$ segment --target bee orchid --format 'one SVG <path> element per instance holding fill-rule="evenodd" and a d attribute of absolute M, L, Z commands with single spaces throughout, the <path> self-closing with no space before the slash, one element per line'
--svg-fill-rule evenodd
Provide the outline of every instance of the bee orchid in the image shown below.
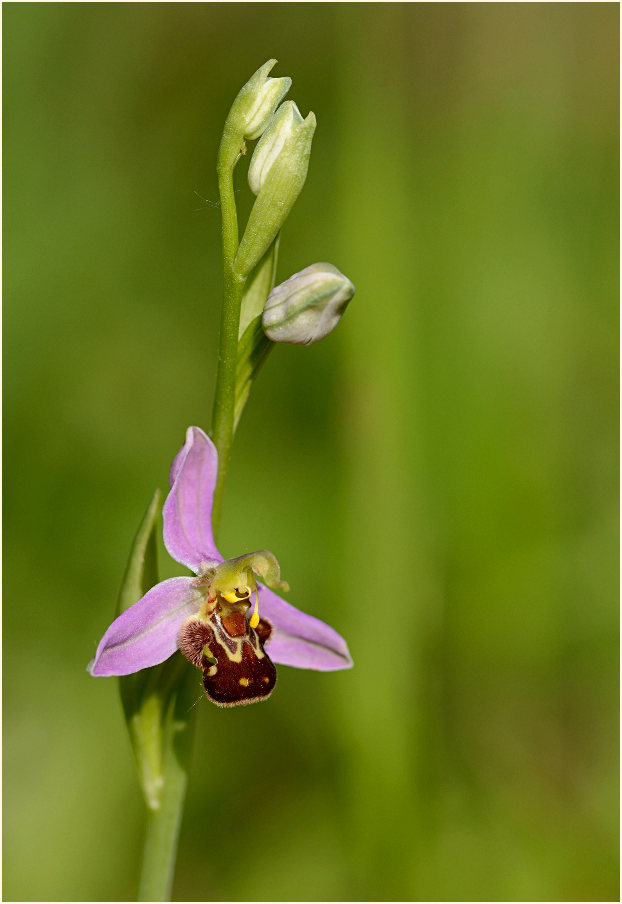
<path fill-rule="evenodd" d="M 208 697 L 219 706 L 246 704 L 268 698 L 276 683 L 275 663 L 323 671 L 348 668 L 353 664 L 345 641 L 333 628 L 287 603 L 273 591 L 289 589 L 281 579 L 278 561 L 269 551 L 260 551 L 224 561 L 216 546 L 211 527 L 211 514 L 218 462 L 216 447 L 199 427 L 189 427 L 184 445 L 171 465 L 169 493 L 163 508 L 163 539 L 168 552 L 175 560 L 193 571 L 195 575 L 170 578 L 152 587 L 141 599 L 123 613 L 108 627 L 88 668 L 92 676 L 126 675 L 161 663 L 179 649 L 191 663 L 203 671 L 203 686 Z"/>

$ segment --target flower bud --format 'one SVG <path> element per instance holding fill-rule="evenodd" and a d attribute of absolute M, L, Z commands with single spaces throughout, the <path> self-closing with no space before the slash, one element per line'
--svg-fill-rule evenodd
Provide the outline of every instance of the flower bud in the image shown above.
<path fill-rule="evenodd" d="M 305 182 L 316 120 L 312 111 L 303 121 L 293 103 L 283 114 L 278 113 L 273 137 L 268 136 L 265 146 L 258 158 L 256 166 L 252 164 L 254 173 L 252 185 L 262 184 L 250 214 L 245 232 L 240 243 L 235 263 L 235 270 L 242 276 L 247 276 L 258 263 L 273 242 L 290 212 Z M 272 132 L 272 122 L 269 128 Z"/>
<path fill-rule="evenodd" d="M 249 185 L 254 194 L 258 195 L 261 188 L 265 182 L 269 172 L 285 145 L 295 130 L 304 122 L 296 105 L 293 101 L 287 101 L 281 105 L 265 130 L 255 149 L 249 166 L 248 177 Z"/>
<path fill-rule="evenodd" d="M 259 68 L 239 92 L 231 108 L 227 121 L 229 128 L 243 139 L 253 140 L 261 135 L 269 123 L 276 108 L 291 86 L 291 81 L 290 77 L 268 78 L 268 74 L 277 62 L 274 58 Z"/>
<path fill-rule="evenodd" d="M 319 341 L 331 332 L 337 324 L 355 291 L 353 283 L 330 263 L 316 263 L 304 269 L 273 289 L 265 304 L 262 321 L 265 334 L 274 342 L 309 345 Z"/>
<path fill-rule="evenodd" d="M 249 99 L 252 95 L 253 103 L 245 111 L 247 116 L 244 134 L 244 139 L 253 140 L 261 136 L 268 125 L 277 107 L 291 86 L 291 78 L 287 77 L 273 78 L 267 78 L 267 73 L 275 66 L 276 60 L 269 60 L 251 79 L 247 84 L 251 86 L 258 74 L 260 76 L 257 83 L 253 85 L 253 90 L 249 91 Z"/>

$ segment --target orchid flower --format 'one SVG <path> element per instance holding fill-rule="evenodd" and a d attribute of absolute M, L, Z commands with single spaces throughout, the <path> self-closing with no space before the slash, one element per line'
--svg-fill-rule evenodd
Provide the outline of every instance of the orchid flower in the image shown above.
<path fill-rule="evenodd" d="M 159 582 L 108 627 L 88 668 L 93 676 L 127 675 L 163 662 L 178 649 L 203 672 L 203 683 L 207 696 L 219 706 L 247 704 L 269 697 L 277 680 L 274 663 L 325 671 L 347 668 L 353 664 L 345 641 L 333 628 L 287 603 L 265 585 L 284 590 L 289 588 L 280 578 L 279 564 L 270 551 L 260 551 L 224 561 L 216 546 L 211 527 L 211 514 L 218 460 L 216 447 L 199 427 L 189 427 L 185 443 L 171 465 L 170 490 L 163 508 L 163 539 L 168 552 L 178 562 L 194 571 L 195 577 L 181 576 Z"/>

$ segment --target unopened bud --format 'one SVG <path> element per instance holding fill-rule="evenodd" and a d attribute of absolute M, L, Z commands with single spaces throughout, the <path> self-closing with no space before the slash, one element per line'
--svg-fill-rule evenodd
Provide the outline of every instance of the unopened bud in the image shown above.
<path fill-rule="evenodd" d="M 283 119 L 277 114 L 278 122 L 273 140 L 269 137 L 254 169 L 253 182 L 261 186 L 250 214 L 245 232 L 240 243 L 235 263 L 237 273 L 246 277 L 258 263 L 273 242 L 290 212 L 305 182 L 316 120 L 312 111 L 303 121 L 294 104 L 283 115 Z M 286 126 L 290 116 L 290 125 Z"/>
<path fill-rule="evenodd" d="M 299 127 L 304 122 L 296 105 L 293 101 L 287 101 L 281 105 L 271 120 L 258 143 L 252 157 L 248 173 L 248 180 L 251 189 L 257 196 L 265 181 L 271 168 L 277 159 L 287 141 L 294 136 L 295 132 Z"/>
<path fill-rule="evenodd" d="M 278 61 L 271 59 L 256 71 L 240 91 L 234 101 L 226 121 L 223 137 L 228 152 L 225 162 L 231 166 L 240 150 L 240 146 L 244 139 L 252 140 L 258 138 L 268 125 L 276 108 L 291 86 L 290 77 L 269 78 L 268 74 Z"/>
<path fill-rule="evenodd" d="M 244 111 L 246 118 L 244 133 L 244 139 L 253 140 L 261 136 L 268 125 L 277 107 L 291 86 L 291 78 L 287 77 L 273 78 L 266 77 L 278 61 L 274 59 L 269 61 L 254 74 L 240 94 L 248 89 L 244 96 Z"/>
<path fill-rule="evenodd" d="M 355 290 L 353 283 L 335 267 L 328 263 L 316 263 L 304 269 L 273 289 L 265 304 L 262 321 L 265 334 L 274 342 L 309 345 L 318 342 L 332 331 L 340 319 Z"/>

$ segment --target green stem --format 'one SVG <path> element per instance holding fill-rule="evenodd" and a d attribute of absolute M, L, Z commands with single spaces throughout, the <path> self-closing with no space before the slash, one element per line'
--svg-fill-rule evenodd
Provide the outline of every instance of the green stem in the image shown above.
<path fill-rule="evenodd" d="M 221 204 L 222 225 L 224 291 L 221 320 L 219 353 L 212 425 L 212 438 L 218 451 L 218 471 L 212 511 L 212 524 L 214 535 L 217 533 L 222 505 L 222 498 L 233 438 L 234 428 L 237 357 L 241 302 L 246 279 L 235 273 L 234 262 L 238 244 L 238 228 L 233 183 L 233 166 L 227 164 L 224 141 L 219 152 L 218 179 Z"/>
<path fill-rule="evenodd" d="M 233 170 L 243 143 L 240 136 L 226 126 L 219 151 L 218 178 L 222 217 L 224 287 L 218 365 L 213 412 L 212 437 L 218 451 L 218 472 L 212 512 L 213 531 L 216 535 L 219 522 L 224 484 L 233 440 L 240 308 L 246 279 L 235 273 L 234 264 L 238 246 L 238 226 L 233 184 Z M 170 733 L 163 745 L 164 759 L 162 766 L 163 782 L 156 803 L 149 805 L 138 901 L 170 901 L 178 841 L 187 783 L 187 764 L 194 719 L 188 715 L 191 707 L 187 692 L 195 693 L 194 672 L 188 669 L 188 676 L 177 684 L 180 690 L 171 700 L 170 719 L 163 720 Z"/>
<path fill-rule="evenodd" d="M 172 774 L 168 774 L 162 791 L 162 800 L 158 810 L 148 809 L 143 859 L 143 864 L 139 888 L 138 901 L 155 901 L 159 902 L 170 901 L 177 851 L 177 845 L 187 782 L 187 775 L 182 769 Z"/>
<path fill-rule="evenodd" d="M 170 698 L 165 722 L 167 737 L 162 747 L 163 753 L 162 774 L 164 778 L 156 804 L 148 807 L 142 869 L 139 887 L 138 901 L 170 901 L 176 860 L 178 839 L 184 805 L 188 774 L 187 770 L 194 725 L 193 712 L 189 717 L 189 711 L 196 692 L 195 675 L 184 662 L 176 669 L 171 669 L 171 677 L 179 691 Z M 183 675 L 179 679 L 179 668 L 183 669 Z"/>

